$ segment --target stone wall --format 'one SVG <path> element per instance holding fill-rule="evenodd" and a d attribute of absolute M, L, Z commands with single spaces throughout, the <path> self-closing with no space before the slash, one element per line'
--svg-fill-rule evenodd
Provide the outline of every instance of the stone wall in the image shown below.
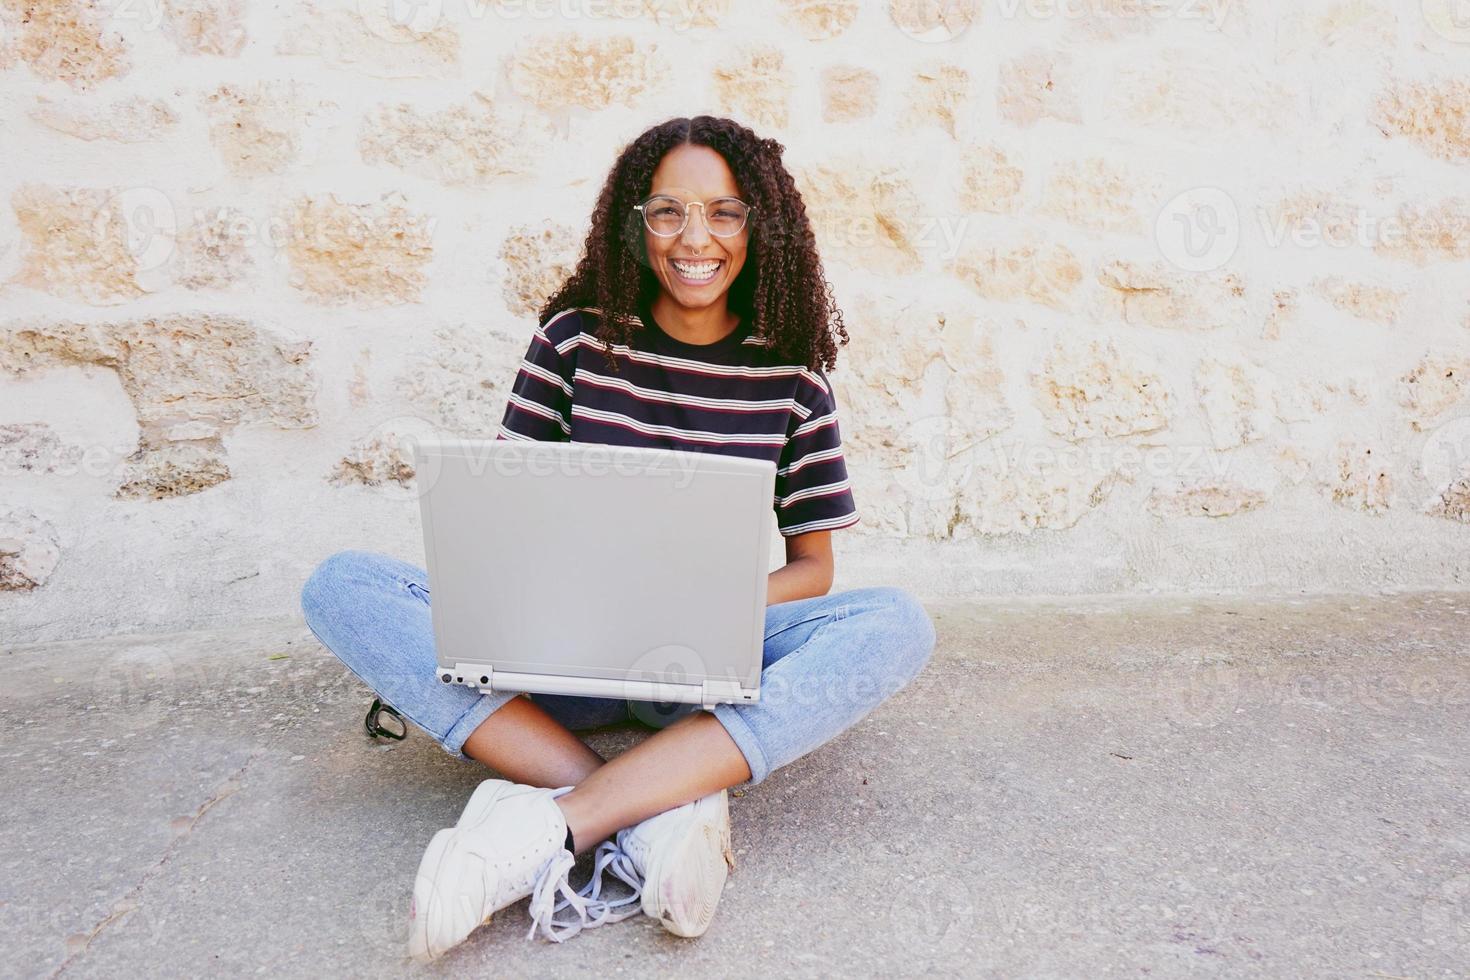
<path fill-rule="evenodd" d="M 438 0 L 284 4 L 249 0 L 0 0 L 0 616 L 6 641 L 183 628 L 295 615 L 299 585 L 317 560 L 340 547 L 368 547 L 422 560 L 412 477 L 399 437 L 422 432 L 492 435 L 539 304 L 574 265 L 594 197 L 617 150 L 645 127 L 672 115 L 729 114 L 785 144 L 852 339 L 833 373 L 861 525 L 838 533 L 839 587 L 899 581 L 924 594 L 1380 590 L 1464 585 L 1470 566 L 1470 23 L 1453 0 L 1295 0 L 980 0 L 932 4 L 902 0 Z"/>

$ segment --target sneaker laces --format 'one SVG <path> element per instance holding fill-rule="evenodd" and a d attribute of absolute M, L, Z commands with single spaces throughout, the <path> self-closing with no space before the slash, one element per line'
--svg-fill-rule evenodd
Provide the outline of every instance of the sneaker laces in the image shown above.
<path fill-rule="evenodd" d="M 627 852 L 611 839 L 600 843 L 595 853 L 594 867 L 590 880 L 577 892 L 588 904 L 596 909 L 596 921 L 589 924 L 596 925 L 621 921 L 641 912 L 641 894 L 644 881 Z M 611 901 L 601 897 L 603 878 L 608 872 L 632 888 L 631 895 Z"/>
<path fill-rule="evenodd" d="M 539 928 L 548 939 L 559 943 L 579 933 L 583 928 L 601 924 L 602 918 L 590 923 L 588 918 L 589 902 L 570 886 L 569 874 L 575 863 L 575 855 L 562 847 L 546 864 L 538 874 L 534 887 L 529 908 L 532 924 L 526 936 L 528 940 L 534 937 Z M 556 921 L 556 912 L 567 907 L 574 907 L 579 917 L 571 922 L 561 923 Z M 558 891 L 567 897 L 561 902 L 555 901 Z"/>

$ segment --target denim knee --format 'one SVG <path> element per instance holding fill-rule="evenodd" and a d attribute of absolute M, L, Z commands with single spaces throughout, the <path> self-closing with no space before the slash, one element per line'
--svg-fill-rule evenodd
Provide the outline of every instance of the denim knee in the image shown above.
<path fill-rule="evenodd" d="M 347 549 L 333 553 L 317 564 L 302 586 L 299 597 L 300 607 L 309 624 L 315 626 L 312 620 L 314 614 L 321 611 L 333 598 L 339 597 L 353 573 L 376 556 L 371 552 L 353 549 Z"/>
<path fill-rule="evenodd" d="M 925 609 L 912 594 L 898 587 L 871 587 L 840 592 L 833 614 L 797 650 L 767 667 L 762 673 L 762 700 L 751 705 L 719 704 L 712 709 L 744 756 L 755 784 L 858 722 L 912 680 L 930 660 L 937 641 L 933 624 Z"/>
<path fill-rule="evenodd" d="M 432 737 L 452 755 L 464 760 L 463 741 L 491 714 L 516 695 L 504 692 L 485 695 L 461 685 L 447 685 L 438 680 L 430 608 L 418 585 L 424 570 L 393 556 L 351 548 L 331 554 L 315 568 L 301 589 L 301 605 L 308 625 L 321 643 L 383 700 Z"/>
<path fill-rule="evenodd" d="M 854 594 L 875 605 L 879 614 L 879 626 L 891 635 L 891 642 L 886 648 L 890 653 L 890 666 L 894 683 L 889 693 L 894 693 L 918 675 L 931 658 L 938 639 L 932 619 L 920 601 L 908 590 L 895 586 L 880 586 L 864 589 L 854 590 Z"/>

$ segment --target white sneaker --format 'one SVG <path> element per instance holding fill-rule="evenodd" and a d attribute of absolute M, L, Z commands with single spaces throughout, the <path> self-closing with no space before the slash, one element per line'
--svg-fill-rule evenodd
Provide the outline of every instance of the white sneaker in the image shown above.
<path fill-rule="evenodd" d="M 457 825 L 436 832 L 422 859 L 416 877 L 410 914 L 409 954 L 421 962 L 434 959 L 466 938 L 478 926 L 490 921 L 491 914 L 531 894 L 531 938 L 539 927 L 548 938 L 559 943 L 588 925 L 589 903 L 572 889 L 567 878 L 576 858 L 565 848 L 566 822 L 554 799 L 573 788 L 546 789 L 491 778 L 479 784 Z M 554 912 L 569 906 L 576 908 L 578 922 L 555 923 Z M 558 891 L 566 897 L 560 904 L 555 901 Z"/>
<path fill-rule="evenodd" d="M 593 878 L 580 894 L 585 900 L 602 903 L 596 911 L 600 921 L 613 921 L 635 913 L 623 905 L 639 897 L 642 911 L 678 936 L 700 937 L 711 923 L 730 870 L 734 869 L 727 792 L 723 790 L 664 812 L 618 832 L 615 842 L 604 842 L 599 846 Z M 601 874 L 605 868 L 635 889 L 633 897 L 610 903 L 598 897 Z"/>

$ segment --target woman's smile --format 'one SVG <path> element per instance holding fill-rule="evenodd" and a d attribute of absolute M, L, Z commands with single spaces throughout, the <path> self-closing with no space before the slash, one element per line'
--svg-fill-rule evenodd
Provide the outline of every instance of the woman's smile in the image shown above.
<path fill-rule="evenodd" d="M 724 266 L 724 260 L 716 259 L 685 260 L 671 259 L 670 264 L 677 279 L 687 285 L 697 287 L 712 283 Z"/>

